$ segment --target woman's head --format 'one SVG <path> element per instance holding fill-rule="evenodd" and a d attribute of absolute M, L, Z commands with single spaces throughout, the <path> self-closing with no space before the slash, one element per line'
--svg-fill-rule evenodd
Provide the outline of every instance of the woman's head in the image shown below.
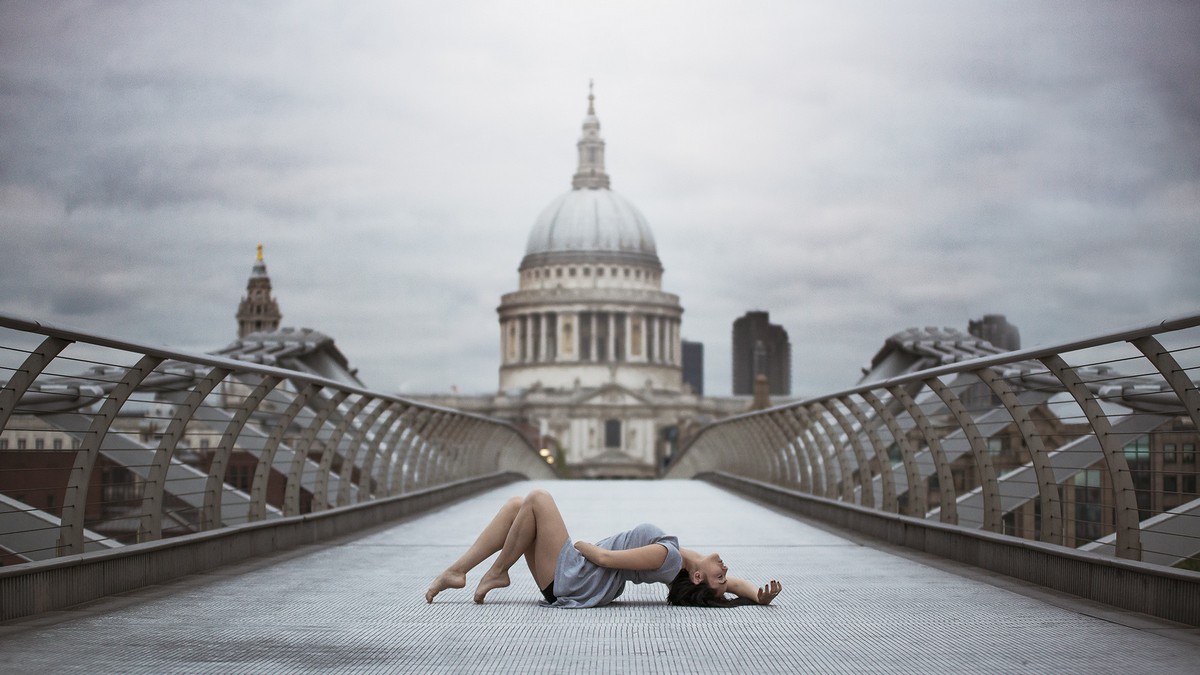
<path fill-rule="evenodd" d="M 706 556 L 698 557 L 693 568 L 689 569 L 689 576 L 694 584 L 701 584 L 706 585 L 718 595 L 725 595 L 727 588 L 727 568 L 718 554 L 713 553 Z"/>
<path fill-rule="evenodd" d="M 741 597 L 727 598 L 725 594 L 725 586 L 723 572 L 721 583 L 715 587 L 703 580 L 697 581 L 695 571 L 690 572 L 685 566 L 669 585 L 667 600 L 670 604 L 680 606 L 711 607 L 730 607 L 753 604 L 753 601 Z"/>

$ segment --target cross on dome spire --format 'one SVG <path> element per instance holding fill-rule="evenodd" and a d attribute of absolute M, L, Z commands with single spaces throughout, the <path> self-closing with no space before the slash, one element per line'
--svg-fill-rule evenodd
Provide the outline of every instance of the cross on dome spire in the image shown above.
<path fill-rule="evenodd" d="M 579 156 L 578 169 L 572 180 L 572 188 L 605 189 L 610 188 L 610 181 L 604 166 L 605 141 L 599 135 L 600 124 L 595 114 L 594 105 L 593 82 L 589 79 L 588 109 L 582 127 L 582 135 L 577 144 Z"/>

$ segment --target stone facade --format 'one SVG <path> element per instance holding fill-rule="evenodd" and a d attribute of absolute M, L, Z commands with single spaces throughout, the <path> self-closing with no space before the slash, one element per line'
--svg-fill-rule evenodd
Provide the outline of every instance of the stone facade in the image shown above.
<path fill-rule="evenodd" d="M 578 145 L 578 165 L 570 190 L 552 201 L 534 223 L 518 273 L 518 290 L 502 295 L 498 311 L 501 359 L 498 394 L 493 397 L 420 397 L 424 400 L 514 421 L 557 463 L 564 474 L 582 477 L 653 477 L 698 425 L 746 409 L 746 400 L 702 398 L 682 384 L 682 309 L 679 296 L 663 291 L 663 270 L 648 223 L 632 203 L 614 191 L 604 165 L 605 147 L 591 94 Z"/>
<path fill-rule="evenodd" d="M 282 317 L 278 304 L 271 292 L 271 283 L 267 273 L 263 255 L 263 246 L 259 243 L 255 263 L 247 283 L 247 295 L 241 300 L 236 317 L 238 324 L 238 337 L 243 338 L 253 333 L 274 331 L 279 328 Z"/>

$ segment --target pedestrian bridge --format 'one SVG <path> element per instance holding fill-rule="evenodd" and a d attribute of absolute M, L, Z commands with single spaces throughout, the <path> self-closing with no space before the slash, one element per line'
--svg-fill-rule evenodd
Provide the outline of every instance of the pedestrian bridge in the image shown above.
<path fill-rule="evenodd" d="M 253 559 L 0 627 L 0 667 L 7 672 L 231 673 L 236 672 L 451 672 L 526 673 L 544 672 L 783 673 L 936 672 L 1191 673 L 1200 658 L 1200 637 L 1194 629 L 1113 608 L 801 519 L 699 481 L 548 481 L 515 483 L 350 536 Z M 492 592 L 483 606 L 470 601 L 477 570 L 464 590 L 446 590 L 429 606 L 422 597 L 428 582 L 463 551 L 504 498 L 535 487 L 554 492 L 574 537 L 593 540 L 643 521 L 656 522 L 693 549 L 719 551 L 733 573 L 757 580 L 781 579 L 786 589 L 772 606 L 726 609 L 677 608 L 665 604 L 663 585 L 631 586 L 615 605 L 589 610 L 559 610 L 538 605 L 539 591 L 528 574 L 514 567 L 513 586 Z"/>
<path fill-rule="evenodd" d="M 655 481 L 571 481 L 511 424 L 363 389 L 356 381 L 330 379 L 312 361 L 279 368 L 278 355 L 321 338 L 308 333 L 236 358 L 180 352 L 0 315 L 0 664 L 7 671 L 207 672 L 388 671 L 951 672 L 1194 672 L 1200 649 L 1200 526 L 1196 450 L 1200 411 L 1200 316 L 1183 317 L 1056 346 L 1007 353 L 930 330 L 895 336 L 875 360 L 873 376 L 849 390 L 720 420 L 696 431 Z M 686 547 L 719 551 L 738 577 L 782 580 L 786 590 L 773 606 L 712 610 L 668 607 L 661 587 L 634 587 L 613 607 L 572 612 L 541 607 L 531 579 L 519 573 L 482 608 L 470 602 L 470 590 L 444 592 L 431 607 L 422 598 L 427 582 L 460 553 L 506 497 L 534 487 L 554 492 L 575 538 L 596 539 L 647 520 L 677 534 Z"/>

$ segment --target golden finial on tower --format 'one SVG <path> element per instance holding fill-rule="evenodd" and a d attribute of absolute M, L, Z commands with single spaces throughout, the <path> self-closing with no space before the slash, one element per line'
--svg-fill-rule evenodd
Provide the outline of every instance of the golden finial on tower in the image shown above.
<path fill-rule="evenodd" d="M 263 262 L 264 258 L 263 257 L 263 244 L 259 243 L 257 246 L 257 251 L 256 262 Z"/>
<path fill-rule="evenodd" d="M 590 116 L 595 114 L 593 102 L 594 101 L 593 86 L 593 80 L 589 77 L 589 94 L 588 98 L 589 102 L 588 113 Z"/>

